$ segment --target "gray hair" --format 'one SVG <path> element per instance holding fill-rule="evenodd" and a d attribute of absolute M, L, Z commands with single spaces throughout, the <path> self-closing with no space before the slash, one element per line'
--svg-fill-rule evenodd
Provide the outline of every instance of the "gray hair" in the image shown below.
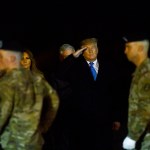
<path fill-rule="evenodd" d="M 66 50 L 69 49 L 73 51 L 75 51 L 75 49 L 72 45 L 68 44 L 64 44 L 60 47 L 59 52 L 61 53 Z"/>

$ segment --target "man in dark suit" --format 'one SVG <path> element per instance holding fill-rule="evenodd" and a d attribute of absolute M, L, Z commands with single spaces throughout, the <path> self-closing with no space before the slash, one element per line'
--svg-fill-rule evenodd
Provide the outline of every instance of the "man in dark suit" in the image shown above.
<path fill-rule="evenodd" d="M 55 71 L 57 70 L 57 66 L 55 69 L 56 69 L 53 73 L 52 72 L 49 79 L 51 84 L 58 94 L 60 99 L 60 103 L 58 111 L 55 119 L 52 126 L 45 136 L 46 141 L 43 150 L 69 150 L 69 133 L 70 129 L 69 128 L 69 118 L 68 120 L 70 106 L 70 102 L 72 90 L 69 83 L 56 77 L 55 75 Z M 71 45 L 67 43 L 63 44 L 62 44 L 59 49 L 59 62 L 58 66 L 71 54 L 75 52 L 75 48 Z"/>
<path fill-rule="evenodd" d="M 66 81 L 69 82 L 72 89 L 72 98 L 70 99 L 71 103 L 70 108 L 70 116 L 71 136 L 70 138 L 71 150 L 89 150 L 87 149 L 94 150 L 112 150 L 112 136 L 113 112 L 113 106 L 115 102 L 113 102 L 113 85 L 114 81 L 112 72 L 110 64 L 104 63 L 99 61 L 97 55 L 98 57 L 98 47 L 96 38 L 90 38 L 82 41 L 81 44 L 81 48 L 71 55 L 66 58 L 61 65 L 57 73 L 57 77 Z M 92 73 L 90 69 L 90 63 L 92 61 L 94 69 L 96 73 L 96 77 L 93 77 Z M 117 122 L 115 122 L 116 128 L 119 128 L 120 124 Z"/>

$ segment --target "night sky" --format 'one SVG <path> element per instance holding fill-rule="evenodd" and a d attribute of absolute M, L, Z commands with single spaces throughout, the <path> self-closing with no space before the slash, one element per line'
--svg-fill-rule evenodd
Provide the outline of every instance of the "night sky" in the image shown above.
<path fill-rule="evenodd" d="M 138 6 L 134 3 L 129 5 L 127 2 L 114 3 L 104 3 L 92 1 L 79 1 L 81 2 L 73 1 L 60 1 L 56 0 L 56 1 L 47 2 L 41 1 L 33 3 L 23 1 L 19 3 L 14 1 L 9 3 L 9 6 L 6 1 L 1 7 L 2 8 L 1 12 L 0 37 L 2 39 L 16 39 L 20 41 L 24 45 L 32 50 L 37 60 L 37 63 L 40 69 L 46 73 L 55 68 L 55 64 L 58 58 L 58 50 L 61 45 L 65 43 L 72 44 L 77 50 L 79 47 L 80 41 L 86 38 L 90 37 L 94 37 L 98 38 L 99 42 L 99 50 L 105 52 L 106 59 L 111 59 L 116 61 L 116 63 L 126 61 L 127 66 L 129 64 L 125 57 L 123 53 L 122 41 L 122 37 L 129 33 L 136 32 L 142 32 L 150 35 L 149 28 L 150 30 L 149 15 L 148 10 L 146 7 L 146 3 L 142 4 L 138 4 Z"/>

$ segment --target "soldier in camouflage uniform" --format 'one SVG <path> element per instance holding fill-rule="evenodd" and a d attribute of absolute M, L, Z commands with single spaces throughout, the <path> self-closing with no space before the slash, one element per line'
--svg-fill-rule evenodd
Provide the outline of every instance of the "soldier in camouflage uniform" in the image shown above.
<path fill-rule="evenodd" d="M 148 129 L 149 124 L 150 120 L 150 60 L 148 57 L 149 44 L 149 40 L 145 39 L 143 39 L 142 35 L 140 38 L 140 36 L 136 38 L 138 39 L 131 39 L 126 41 L 125 48 L 125 53 L 129 61 L 130 61 L 137 66 L 136 67 L 133 77 L 130 90 L 129 99 L 128 121 L 128 134 L 126 138 L 124 139 L 123 144 L 123 148 L 132 150 L 136 149 L 145 150 L 150 150 L 150 133 Z M 140 148 L 139 145 L 138 145 L 140 142 Z"/>
<path fill-rule="evenodd" d="M 55 90 L 49 85 L 47 81 L 40 76 L 35 74 L 34 75 L 28 70 L 20 68 L 21 51 L 8 50 L 2 47 L 0 50 L 0 70 L 6 73 L 0 78 L 0 143 L 1 147 L 5 150 L 41 150 L 44 142 L 42 134 L 47 131 L 55 117 L 59 104 L 59 99 L 57 94 Z"/>

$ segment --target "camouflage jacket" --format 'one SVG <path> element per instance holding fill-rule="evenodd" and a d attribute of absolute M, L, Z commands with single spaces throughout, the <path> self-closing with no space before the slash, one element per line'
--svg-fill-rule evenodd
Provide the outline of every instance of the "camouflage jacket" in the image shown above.
<path fill-rule="evenodd" d="M 133 78 L 131 84 L 129 98 L 128 123 L 128 136 L 137 141 L 142 134 L 146 128 L 150 120 L 150 60 L 148 57 L 141 65 L 137 67 L 133 75 Z"/>
<path fill-rule="evenodd" d="M 35 74 L 34 75 L 29 71 L 22 69 L 18 70 L 13 70 L 5 75 L 0 79 L 0 141 L 2 148 L 6 149 L 21 150 L 40 150 L 44 141 L 43 142 L 42 133 L 47 131 L 55 117 L 59 104 L 59 99 L 57 94 L 55 90 L 50 86 L 48 82 L 39 76 Z"/>

